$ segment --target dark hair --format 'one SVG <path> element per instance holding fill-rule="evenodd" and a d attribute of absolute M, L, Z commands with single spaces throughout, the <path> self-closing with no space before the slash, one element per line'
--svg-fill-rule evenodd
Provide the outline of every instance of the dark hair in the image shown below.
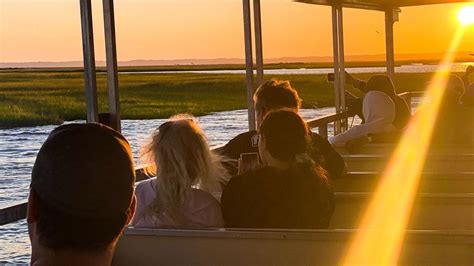
<path fill-rule="evenodd" d="M 266 147 L 270 154 L 277 159 L 284 161 L 293 161 L 297 154 L 306 153 L 308 145 L 309 131 L 305 122 L 298 114 L 288 110 L 280 110 L 278 111 L 273 111 L 266 115 L 259 130 L 260 133 L 265 140 Z"/>
<path fill-rule="evenodd" d="M 36 231 L 41 245 L 54 250 L 69 250 L 88 251 L 92 252 L 103 251 L 110 247 L 110 244 L 116 241 L 120 236 L 127 222 L 130 218 L 131 212 L 125 213 L 118 213 L 109 217 L 91 218 L 86 218 L 68 214 L 61 212 L 47 204 L 44 200 L 40 199 L 37 193 L 32 188 L 31 193 L 35 193 L 38 211 L 38 215 L 36 225 Z"/>
<path fill-rule="evenodd" d="M 264 109 L 268 112 L 269 111 L 277 109 L 284 108 L 298 109 L 300 106 L 302 101 L 299 97 L 297 92 L 291 85 L 289 81 L 285 81 L 275 80 L 271 80 L 267 81 L 258 87 L 254 95 L 254 100 L 256 103 L 256 110 L 260 112 Z"/>
<path fill-rule="evenodd" d="M 311 133 L 303 119 L 295 112 L 287 110 L 273 111 L 266 115 L 259 129 L 259 133 L 265 141 L 265 146 L 268 152 L 275 158 L 282 161 L 292 163 L 292 167 L 288 170 L 295 174 L 299 174 L 311 176 L 316 175 L 322 177 L 327 183 L 327 173 L 320 165 L 315 163 L 310 156 L 311 152 Z"/>
<path fill-rule="evenodd" d="M 99 113 L 98 115 L 99 123 L 110 127 L 113 128 L 112 125 L 111 113 Z"/>
<path fill-rule="evenodd" d="M 104 125 L 91 123 L 89 124 L 69 124 L 60 126 L 51 132 L 48 138 L 43 144 L 36 158 L 33 168 L 30 188 L 35 197 L 38 214 L 36 218 L 36 234 L 41 245 L 54 250 L 68 250 L 99 251 L 109 247 L 120 234 L 134 210 L 130 210 L 133 200 L 133 195 L 135 176 L 133 160 L 128 142 L 120 133 Z"/>
<path fill-rule="evenodd" d="M 380 91 L 385 93 L 390 96 L 394 95 L 396 94 L 394 85 L 392 81 L 389 76 L 383 75 L 373 75 L 368 81 L 366 86 L 367 90 L 371 90 Z"/>

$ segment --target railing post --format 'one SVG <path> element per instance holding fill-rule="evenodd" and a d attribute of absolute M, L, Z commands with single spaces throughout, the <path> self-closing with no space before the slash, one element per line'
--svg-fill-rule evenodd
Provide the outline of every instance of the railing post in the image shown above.
<path fill-rule="evenodd" d="M 320 136 L 325 138 L 326 140 L 328 137 L 328 124 L 324 124 L 323 126 L 319 126 L 318 128 L 319 134 Z"/>
<path fill-rule="evenodd" d="M 87 122 L 98 122 L 98 110 L 97 97 L 96 74 L 93 31 L 91 0 L 80 0 L 81 23 L 82 35 L 84 70 L 85 91 L 86 95 L 87 118 Z"/>
<path fill-rule="evenodd" d="M 252 44 L 251 17 L 250 0 L 243 0 L 243 12 L 244 30 L 246 66 L 247 105 L 248 109 L 248 118 L 249 130 L 256 130 L 255 118 L 255 114 L 253 98 L 253 86 L 254 88 L 253 79 L 253 67 Z"/>
<path fill-rule="evenodd" d="M 396 21 L 398 21 L 398 10 L 391 8 L 385 11 L 385 23 L 386 45 L 386 60 L 387 74 L 392 80 L 394 77 L 395 70 L 394 47 L 393 26 Z"/>
<path fill-rule="evenodd" d="M 114 8 L 114 0 L 103 0 L 104 25 L 105 33 L 106 55 L 107 80 L 108 94 L 109 112 L 111 116 L 111 126 L 115 129 L 120 132 L 121 131 L 120 112 L 119 92 L 118 73 L 117 59 L 116 44 L 115 23 Z"/>
<path fill-rule="evenodd" d="M 334 78 L 334 89 L 335 101 L 336 113 L 340 113 L 340 95 L 339 91 L 340 83 L 339 60 L 339 41 L 338 28 L 339 30 L 338 23 L 338 11 L 336 6 L 332 6 L 332 22 L 333 44 L 333 55 L 334 73 L 335 77 Z M 340 123 L 335 121 L 334 126 L 334 133 L 335 135 L 340 133 Z"/>
<path fill-rule="evenodd" d="M 257 80 L 257 86 L 259 86 L 263 83 L 264 79 L 263 58 L 263 47 L 262 34 L 261 11 L 261 7 L 260 0 L 253 0 L 254 14 L 254 19 L 255 41 L 256 60 Z"/>

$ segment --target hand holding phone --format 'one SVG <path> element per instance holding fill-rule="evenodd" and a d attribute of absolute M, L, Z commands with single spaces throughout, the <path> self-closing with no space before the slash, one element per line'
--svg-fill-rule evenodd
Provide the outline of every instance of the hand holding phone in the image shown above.
<path fill-rule="evenodd" d="M 238 161 L 238 173 L 239 175 L 259 168 L 260 167 L 260 163 L 258 153 L 242 153 L 239 158 Z"/>

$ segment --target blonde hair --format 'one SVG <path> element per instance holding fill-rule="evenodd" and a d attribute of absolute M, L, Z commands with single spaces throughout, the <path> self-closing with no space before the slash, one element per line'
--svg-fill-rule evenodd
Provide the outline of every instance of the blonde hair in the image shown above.
<path fill-rule="evenodd" d="M 161 218 L 167 220 L 180 227 L 193 227 L 193 224 L 187 220 L 181 210 L 181 207 L 192 188 L 198 188 L 210 193 L 220 191 L 220 186 L 219 181 L 228 179 L 228 174 L 221 162 L 220 156 L 211 151 L 207 142 L 205 135 L 193 117 L 188 115 L 178 115 L 169 119 L 169 121 L 163 124 L 153 133 L 151 141 L 142 150 L 142 158 L 145 158 L 154 165 L 147 171 L 157 176 L 156 197 L 149 207 L 151 212 Z"/>

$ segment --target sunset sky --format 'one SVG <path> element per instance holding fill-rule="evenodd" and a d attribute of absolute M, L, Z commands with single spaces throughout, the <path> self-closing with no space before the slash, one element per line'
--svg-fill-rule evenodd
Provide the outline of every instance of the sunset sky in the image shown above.
<path fill-rule="evenodd" d="M 243 58 L 242 1 L 237 0 L 115 0 L 118 55 L 120 61 L 139 59 L 225 58 Z M 47 61 L 69 61 L 82 59 L 79 7 L 79 0 L 0 0 L 0 62 Z M 331 12 L 329 7 L 317 6 L 295 3 L 290 0 L 262 0 L 262 12 L 265 58 L 312 56 L 332 56 Z M 404 8 L 399 21 L 395 26 L 395 53 L 415 53 L 442 52 L 446 50 L 459 23 L 457 19 L 457 11 L 467 4 L 456 4 L 424 7 Z M 379 12 L 345 9 L 345 31 L 346 55 L 380 54 L 385 52 L 384 35 L 384 14 Z M 102 12 L 101 0 L 94 0 L 94 21 L 97 60 L 104 60 Z M 467 31 L 460 45 L 459 51 L 474 51 L 474 29 L 472 25 Z"/>

